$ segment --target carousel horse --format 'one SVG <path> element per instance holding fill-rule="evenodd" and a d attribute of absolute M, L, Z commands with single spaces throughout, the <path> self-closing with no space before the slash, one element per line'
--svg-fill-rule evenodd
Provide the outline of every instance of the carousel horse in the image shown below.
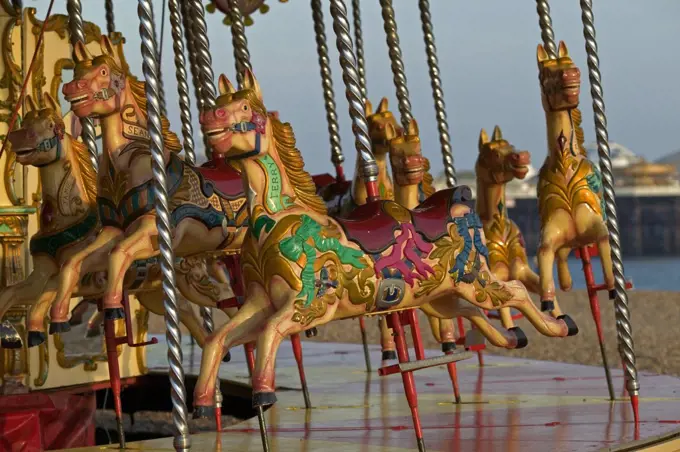
<path fill-rule="evenodd" d="M 22 282 L 0 290 L 0 319 L 13 306 L 19 304 L 32 306 L 28 327 L 28 347 L 35 346 L 45 341 L 44 320 L 48 309 L 56 293 L 58 275 L 64 263 L 91 243 L 101 223 L 95 206 L 96 194 L 96 174 L 85 146 L 65 132 L 60 105 L 48 94 L 44 94 L 45 108 L 39 108 L 30 96 L 26 96 L 26 113 L 20 128 L 11 132 L 8 138 L 19 164 L 38 167 L 43 198 L 38 232 L 31 238 L 30 251 L 34 265 L 32 273 Z M 159 268 L 146 262 L 137 262 L 134 269 L 126 277 L 126 288 L 135 293 L 141 304 L 151 312 L 160 315 L 164 314 Z M 180 280 L 185 280 L 184 287 L 191 287 L 192 301 L 205 305 L 215 305 L 216 300 L 232 296 L 229 285 L 216 285 L 209 282 L 207 270 L 200 262 L 180 262 L 176 268 Z M 207 335 L 189 303 L 180 296 L 179 311 L 180 319 L 202 347 Z M 101 275 L 89 273 L 82 277 L 73 296 L 81 296 L 89 300 L 95 299 L 102 295 L 105 284 Z M 0 333 L 3 348 L 21 347 L 22 343 L 20 336 L 9 322 L 3 322 Z"/>
<path fill-rule="evenodd" d="M 154 180 L 151 169 L 150 139 L 147 130 L 145 84 L 134 77 L 115 51 L 108 37 L 101 36 L 102 55 L 93 57 L 82 43 L 74 47 L 75 68 L 73 81 L 64 85 L 62 90 L 74 114 L 80 118 L 93 116 L 99 119 L 102 129 L 103 148 L 97 182 L 97 201 L 102 227 L 93 241 L 66 260 L 60 273 L 56 300 L 52 306 L 50 331 L 59 332 L 68 319 L 68 302 L 81 273 L 106 270 L 108 276 L 102 304 L 106 318 L 115 319 L 122 318 L 123 276 L 135 261 L 156 258 L 159 253 L 154 202 Z M 245 204 L 242 186 L 238 179 L 222 176 L 219 167 L 192 167 L 176 154 L 182 149 L 176 135 L 169 130 L 169 122 L 163 117 L 164 159 L 168 181 L 168 193 L 173 231 L 172 244 L 176 257 L 196 259 L 239 249 L 244 233 L 245 210 L 238 204 Z M 191 301 L 194 297 L 186 296 L 179 280 L 177 289 Z"/>
<path fill-rule="evenodd" d="M 572 281 L 566 261 L 571 250 L 595 243 L 600 257 L 606 286 L 613 297 L 614 280 L 602 186 L 602 178 L 597 166 L 588 159 L 583 143 L 583 133 L 579 125 L 581 115 L 578 109 L 580 90 L 580 72 L 571 59 L 565 43 L 560 41 L 557 59 L 551 59 L 540 44 L 537 50 L 537 59 L 542 102 L 546 114 L 548 154 L 539 174 L 538 195 L 541 226 L 538 254 L 538 264 L 540 279 L 541 311 L 551 311 L 559 309 L 555 303 L 555 287 L 553 275 L 553 267 L 556 255 L 558 263 L 558 277 L 561 289 L 566 291 L 571 289 Z"/>
<path fill-rule="evenodd" d="M 479 154 L 475 167 L 477 190 L 476 210 L 482 221 L 489 252 L 488 264 L 493 274 L 502 281 L 520 280 L 531 293 L 540 294 L 540 280 L 538 275 L 532 270 L 528 260 L 523 237 L 516 223 L 509 218 L 505 196 L 505 185 L 516 179 L 523 180 L 527 174 L 531 156 L 528 151 L 519 151 L 503 138 L 501 129 L 496 125 L 490 140 L 485 130 L 481 129 L 478 146 Z M 505 309 L 499 312 L 504 328 L 510 328 L 514 325 L 511 313 Z M 562 314 L 555 299 L 552 314 L 555 318 Z M 566 260 L 558 260 L 558 266 L 567 266 Z"/>
<path fill-rule="evenodd" d="M 247 204 L 250 225 L 241 249 L 241 265 L 246 294 L 242 307 L 231 320 L 210 336 L 203 350 L 200 376 L 196 384 L 194 402 L 195 416 L 206 416 L 212 407 L 219 360 L 234 345 L 257 341 L 257 355 L 253 379 L 253 405 L 258 408 L 275 403 L 274 384 L 276 353 L 284 337 L 336 319 L 351 318 L 371 313 L 420 308 L 429 315 L 444 319 L 462 316 L 469 319 L 496 347 L 515 348 L 527 345 L 526 336 L 517 328 L 501 331 L 491 324 L 482 311 L 506 307 L 518 309 L 543 335 L 564 338 L 579 332 L 572 319 L 565 315 L 556 319 L 539 312 L 521 282 L 502 282 L 493 277 L 486 264 L 483 229 L 478 216 L 464 202 L 472 196 L 468 187 L 460 187 L 439 191 L 411 211 L 392 201 L 369 202 L 355 209 L 345 218 L 330 217 L 297 149 L 292 126 L 267 115 L 259 85 L 250 71 L 245 71 L 243 90 L 236 91 L 223 74 L 219 80 L 219 96 L 214 107 L 201 112 L 199 120 L 214 153 L 237 167 L 249 192 Z"/>

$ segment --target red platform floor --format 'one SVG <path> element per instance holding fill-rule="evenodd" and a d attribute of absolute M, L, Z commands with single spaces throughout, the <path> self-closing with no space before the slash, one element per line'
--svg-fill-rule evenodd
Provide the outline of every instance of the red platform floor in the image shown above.
<path fill-rule="evenodd" d="M 665 452 L 680 450 L 680 433 L 674 434 L 680 427 L 680 378 L 641 373 L 640 425 L 636 433 L 629 400 L 622 396 L 623 379 L 621 370 L 613 370 L 614 384 L 621 396 L 616 402 L 609 402 L 602 368 L 486 355 L 486 366 L 479 368 L 476 357 L 457 364 L 463 404 L 454 405 L 450 380 L 445 367 L 427 369 L 415 373 L 426 445 L 429 452 L 506 452 L 635 451 L 643 450 Z M 278 403 L 266 412 L 272 451 L 372 452 L 417 450 L 410 414 L 399 375 L 379 377 L 376 371 L 380 354 L 378 347 L 372 347 L 374 373 L 369 375 L 364 370 L 363 350 L 357 345 L 321 343 L 308 340 L 303 342 L 305 366 L 314 409 L 305 411 L 295 364 L 289 342 L 281 346 L 277 368 Z M 226 429 L 221 433 L 205 433 L 192 436 L 193 451 L 261 451 L 262 447 L 256 418 Z M 221 378 L 244 382 L 248 380 L 242 348 L 232 350 L 233 360 L 221 367 Z M 129 443 L 128 450 L 173 451 L 171 438 Z M 164 345 L 158 343 L 150 354 L 150 366 L 161 372 L 166 371 Z M 195 371 L 200 359 L 200 349 L 193 355 L 187 345 L 184 361 L 189 372 Z M 100 446 L 79 451 L 112 450 L 116 446 Z M 637 440 L 633 445 L 622 445 Z"/>

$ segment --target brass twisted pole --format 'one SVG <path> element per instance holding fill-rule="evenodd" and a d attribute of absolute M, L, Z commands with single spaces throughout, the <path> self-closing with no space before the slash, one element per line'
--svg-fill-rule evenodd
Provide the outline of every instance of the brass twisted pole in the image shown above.
<path fill-rule="evenodd" d="M 599 60 L 592 6 L 592 0 L 580 0 L 589 78 L 593 104 L 596 138 L 602 178 L 607 225 L 609 232 L 611 251 L 615 281 L 614 302 L 617 332 L 619 343 L 619 350 L 622 358 L 627 390 L 630 396 L 636 424 L 639 420 L 638 408 L 640 387 L 636 365 L 636 361 L 624 271 L 614 189 L 614 181 L 610 153 L 605 105 L 603 96 L 602 79 L 599 67 Z"/>
<path fill-rule="evenodd" d="M 367 91 L 365 71 L 364 49 L 362 28 L 361 17 L 360 0 L 352 0 L 352 7 L 354 31 L 355 41 L 354 40 L 356 57 L 358 78 L 362 96 L 362 100 L 365 102 L 367 98 Z"/>
<path fill-rule="evenodd" d="M 173 442 L 176 450 L 186 451 L 190 449 L 191 443 L 188 426 L 188 419 L 182 362 L 181 333 L 179 322 L 174 266 L 174 252 L 172 247 L 171 226 L 165 166 L 163 156 L 164 145 L 161 122 L 161 103 L 159 87 L 161 83 L 152 3 L 151 0 L 139 0 L 138 13 L 140 20 L 141 49 L 143 61 L 143 71 L 146 83 L 146 93 L 148 117 L 147 121 L 152 159 L 152 169 L 154 179 L 156 219 L 160 252 L 160 263 L 163 279 L 162 283 L 164 295 L 166 333 L 171 389 L 171 398 L 173 406 L 173 422 L 177 432 Z"/>
<path fill-rule="evenodd" d="M 541 36 L 544 48 L 547 54 L 550 59 L 557 59 L 557 48 L 552 23 L 548 0 L 536 0 L 537 6 L 537 11 L 539 18 L 539 24 L 541 31 Z"/>
<path fill-rule="evenodd" d="M 235 60 L 236 76 L 239 90 L 243 88 L 243 76 L 246 70 L 252 71 L 252 66 L 250 61 L 250 57 L 244 23 L 238 0 L 229 0 L 228 4 L 230 13 L 231 23 L 232 41 Z"/>

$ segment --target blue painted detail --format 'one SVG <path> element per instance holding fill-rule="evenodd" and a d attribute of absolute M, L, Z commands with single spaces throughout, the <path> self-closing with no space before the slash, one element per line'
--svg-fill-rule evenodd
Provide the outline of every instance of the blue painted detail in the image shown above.
<path fill-rule="evenodd" d="M 216 210 L 211 205 L 206 208 L 201 208 L 195 205 L 179 205 L 171 214 L 172 225 L 174 227 L 182 220 L 186 218 L 192 218 L 202 222 L 208 229 L 211 229 L 222 225 L 226 217 L 223 213 Z"/>
<path fill-rule="evenodd" d="M 481 234 L 483 227 L 481 220 L 477 214 L 473 212 L 469 212 L 465 216 L 453 219 L 453 223 L 456 224 L 458 232 L 464 240 L 464 246 L 460 253 L 456 256 L 456 260 L 453 267 L 448 271 L 452 275 L 457 274 L 456 282 L 460 282 L 465 275 L 465 266 L 470 256 L 473 246 L 476 251 L 486 259 L 488 259 L 488 248 L 482 243 Z M 473 236 L 471 239 L 467 230 L 473 229 Z"/>

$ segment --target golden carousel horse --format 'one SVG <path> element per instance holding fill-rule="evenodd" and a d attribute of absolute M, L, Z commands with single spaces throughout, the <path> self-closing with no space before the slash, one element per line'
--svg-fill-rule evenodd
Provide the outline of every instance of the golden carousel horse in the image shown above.
<path fill-rule="evenodd" d="M 204 349 L 194 400 L 195 415 L 205 414 L 213 404 L 214 384 L 220 359 L 234 345 L 257 341 L 257 358 L 252 380 L 254 406 L 259 408 L 274 403 L 274 369 L 278 347 L 284 337 L 333 320 L 380 312 L 386 314 L 405 309 L 420 308 L 428 315 L 443 319 L 466 317 L 496 346 L 513 349 L 527 341 L 519 329 L 499 330 L 490 323 L 482 310 L 517 308 L 543 335 L 564 338 L 579 332 L 572 319 L 565 315 L 555 319 L 540 312 L 533 303 L 525 287 L 518 281 L 504 282 L 497 280 L 490 272 L 485 259 L 487 253 L 481 220 L 464 202 L 472 196 L 468 187 L 458 187 L 437 192 L 414 209 L 409 210 L 392 201 L 370 202 L 358 207 L 346 218 L 330 218 L 296 147 L 292 127 L 267 114 L 259 85 L 250 71 L 245 71 L 243 91 L 236 91 L 226 77 L 220 76 L 217 106 L 201 113 L 200 122 L 214 152 L 238 169 L 249 192 L 247 204 L 250 226 L 243 242 L 241 263 L 246 295 L 244 304 L 232 319 L 209 337 Z"/>
<path fill-rule="evenodd" d="M 571 59 L 565 43 L 560 41 L 557 59 L 550 59 L 542 46 L 538 45 L 537 58 L 542 102 L 546 115 L 548 154 L 539 174 L 538 193 L 541 226 L 538 260 L 540 280 L 541 310 L 546 311 L 559 310 L 555 302 L 555 288 L 553 274 L 553 265 L 557 254 L 559 280 L 562 290 L 570 290 L 572 282 L 566 261 L 571 250 L 595 243 L 600 257 L 606 286 L 613 297 L 614 281 L 608 230 L 606 223 L 601 175 L 596 165 L 588 159 L 583 143 L 583 133 L 580 127 L 581 114 L 578 109 L 580 90 L 580 72 Z"/>
<path fill-rule="evenodd" d="M 38 167 L 43 198 L 38 232 L 31 238 L 30 251 L 34 264 L 33 272 L 22 282 L 0 290 L 0 318 L 13 306 L 19 304 L 33 306 L 29 318 L 27 344 L 30 348 L 45 341 L 44 319 L 56 293 L 58 276 L 64 263 L 91 243 L 100 227 L 100 222 L 96 207 L 96 173 L 85 145 L 66 133 L 60 106 L 49 94 L 44 94 L 45 108 L 40 108 L 30 96 L 26 96 L 26 112 L 21 128 L 12 131 L 8 138 L 19 164 Z M 210 281 L 205 263 L 195 261 L 180 261 L 175 269 L 195 303 L 215 306 L 216 301 L 232 296 L 229 284 L 216 284 Z M 145 261 L 136 263 L 125 276 L 125 286 L 128 291 L 134 293 L 145 308 L 158 315 L 164 314 L 160 273 L 157 264 Z M 93 299 L 100 297 L 104 292 L 106 277 L 101 274 L 87 273 L 82 276 L 73 295 Z M 180 319 L 202 347 L 207 334 L 188 301 L 180 296 L 179 311 Z M 0 330 L 3 348 L 13 348 L 22 346 L 21 338 L 11 324 L 4 322 Z"/>
<path fill-rule="evenodd" d="M 531 293 L 540 294 L 540 278 L 531 268 L 527 256 L 525 243 L 522 234 L 517 225 L 508 215 L 505 189 L 507 184 L 516 179 L 524 179 L 527 174 L 531 157 L 529 151 L 518 151 L 503 137 L 501 129 L 496 125 L 490 140 L 485 130 L 481 129 L 478 146 L 479 154 L 475 167 L 477 191 L 476 210 L 483 224 L 489 256 L 488 263 L 493 274 L 502 281 L 520 280 Z M 509 328 L 514 326 L 511 314 L 507 309 L 502 309 L 499 314 L 504 327 Z M 555 318 L 562 314 L 555 299 L 552 314 Z M 567 266 L 567 261 L 559 261 L 560 266 Z"/>

